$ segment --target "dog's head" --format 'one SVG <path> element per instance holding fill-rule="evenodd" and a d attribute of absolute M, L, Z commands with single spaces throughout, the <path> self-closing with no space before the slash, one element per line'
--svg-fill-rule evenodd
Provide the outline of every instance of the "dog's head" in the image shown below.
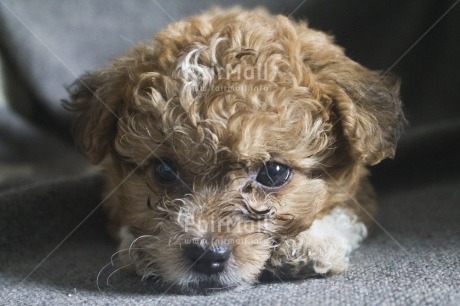
<path fill-rule="evenodd" d="M 338 203 L 346 201 L 354 195 L 365 165 L 372 165 L 394 154 L 396 141 L 404 123 L 397 80 L 366 69 L 345 56 L 327 35 L 280 16 L 274 17 L 263 11 L 234 10 L 229 12 L 214 12 L 173 24 L 157 35 L 153 43 L 138 46 L 106 68 L 84 76 L 71 88 L 72 108 L 77 111 L 76 140 L 81 150 L 92 163 L 104 165 L 110 181 L 117 187 L 115 215 L 126 228 L 124 243 L 140 274 L 160 276 L 165 281 L 185 287 L 197 285 L 228 286 L 256 279 L 281 240 L 297 234 Z"/>

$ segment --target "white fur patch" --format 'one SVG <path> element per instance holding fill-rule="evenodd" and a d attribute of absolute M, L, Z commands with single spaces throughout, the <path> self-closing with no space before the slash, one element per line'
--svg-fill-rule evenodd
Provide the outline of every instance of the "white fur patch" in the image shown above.
<path fill-rule="evenodd" d="M 357 248 L 361 242 L 367 235 L 367 229 L 363 223 L 358 221 L 356 215 L 349 211 L 343 208 L 334 208 L 331 213 L 320 219 L 314 221 L 309 229 L 297 235 L 295 238 L 286 240 L 279 246 L 277 254 L 271 258 L 271 262 L 274 267 L 280 267 L 284 265 L 289 265 L 294 267 L 293 277 L 300 272 L 304 266 L 311 266 L 315 274 L 338 273 L 344 272 L 348 268 L 349 258 L 351 251 Z"/>
<path fill-rule="evenodd" d="M 121 245 L 120 248 L 127 249 L 128 249 L 131 243 L 135 238 L 130 231 L 129 232 L 128 226 L 122 226 L 118 234 L 119 240 L 121 241 Z"/>
<path fill-rule="evenodd" d="M 125 266 L 131 263 L 132 263 L 132 259 L 130 255 L 130 251 L 131 245 L 135 238 L 130 231 L 129 232 L 128 226 L 123 226 L 120 230 L 118 234 L 119 239 L 120 241 L 118 258 L 119 258 L 122 265 Z"/>
<path fill-rule="evenodd" d="M 339 240 L 345 246 L 345 250 L 347 254 L 357 248 L 362 241 L 368 234 L 366 226 L 362 223 L 357 221 L 357 217 L 345 209 L 339 207 L 332 209 L 331 213 L 322 218 L 314 221 L 308 231 L 311 236 L 316 236 L 320 239 L 322 238 L 333 237 Z"/>
<path fill-rule="evenodd" d="M 362 241 L 367 235 L 367 229 L 363 223 L 357 221 L 357 216 L 342 208 L 334 208 L 331 213 L 321 219 L 314 221 L 309 229 L 303 233 L 301 240 L 304 245 L 304 250 L 307 249 L 305 262 L 309 262 L 316 273 L 323 274 L 330 272 L 333 273 L 341 273 L 347 270 L 349 262 L 349 255 L 353 250 L 357 248 Z"/>

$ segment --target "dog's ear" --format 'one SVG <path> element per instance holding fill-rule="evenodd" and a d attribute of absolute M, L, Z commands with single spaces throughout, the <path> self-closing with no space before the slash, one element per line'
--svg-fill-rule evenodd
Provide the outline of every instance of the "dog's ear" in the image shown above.
<path fill-rule="evenodd" d="M 70 101 L 66 102 L 66 108 L 77 113 L 73 127 L 73 133 L 76 144 L 79 149 L 91 163 L 96 164 L 100 163 L 109 151 L 112 142 L 116 134 L 118 118 L 119 108 L 122 103 L 122 92 L 127 83 L 126 78 L 126 74 L 119 70 L 108 68 L 83 75 L 68 88 L 70 96 Z"/>
<path fill-rule="evenodd" d="M 389 74 L 382 74 L 378 72 L 369 70 L 350 59 L 344 54 L 343 49 L 335 45 L 332 37 L 304 26 L 300 26 L 296 28 L 299 41 L 302 59 L 310 72 L 314 74 L 314 81 L 321 87 L 326 99 L 332 100 L 332 110 L 335 114 L 335 124 L 349 144 L 351 156 L 356 160 L 371 165 L 376 164 L 385 158 L 394 156 L 397 141 L 406 123 L 402 110 L 402 105 L 399 95 L 399 79 Z"/>
<path fill-rule="evenodd" d="M 348 58 L 342 52 L 337 52 L 333 60 L 321 67 L 318 71 L 317 78 L 326 95 L 332 100 L 332 108 L 336 116 L 334 124 L 339 126 L 341 132 L 349 144 L 352 157 L 356 160 L 371 165 L 377 164 L 385 158 L 392 158 L 395 153 L 397 141 L 406 123 L 399 94 L 399 80 L 391 74 L 382 74 L 365 68 Z"/>
<path fill-rule="evenodd" d="M 406 122 L 402 109 L 402 105 L 399 94 L 399 80 L 391 74 L 385 75 L 369 70 L 346 58 L 346 62 L 338 63 L 336 69 L 329 70 L 328 74 L 333 84 L 328 87 L 328 94 L 333 101 L 333 108 L 336 113 L 336 124 L 340 124 L 343 135 L 349 142 L 351 154 L 357 160 L 366 164 L 373 165 L 379 163 L 382 159 L 394 156 L 398 139 Z"/>

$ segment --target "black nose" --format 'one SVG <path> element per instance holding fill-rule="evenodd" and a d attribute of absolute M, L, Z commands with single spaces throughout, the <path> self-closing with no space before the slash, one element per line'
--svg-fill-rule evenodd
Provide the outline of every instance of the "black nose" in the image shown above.
<path fill-rule="evenodd" d="M 215 274 L 221 272 L 225 269 L 226 264 L 231 254 L 230 246 L 220 245 L 222 246 L 214 246 L 205 249 L 200 246 L 196 244 L 188 244 L 185 249 L 185 255 L 193 266 L 191 267 L 194 271 L 208 275 Z"/>

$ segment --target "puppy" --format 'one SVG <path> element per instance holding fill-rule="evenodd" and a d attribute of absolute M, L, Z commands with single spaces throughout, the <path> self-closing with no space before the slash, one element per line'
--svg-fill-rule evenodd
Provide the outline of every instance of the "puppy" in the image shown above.
<path fill-rule="evenodd" d="M 144 278 L 153 277 L 182 290 L 231 287 L 257 281 L 262 271 L 269 271 L 279 278 L 302 278 L 316 274 L 335 274 L 347 270 L 350 252 L 366 237 L 376 212 L 376 201 L 366 168 L 394 155 L 396 142 L 405 122 L 399 97 L 399 81 L 393 77 L 368 70 L 344 55 L 344 50 L 334 44 L 330 36 L 283 16 L 273 16 L 261 9 L 250 11 L 236 8 L 229 10 L 216 10 L 172 24 L 156 35 L 153 42 L 137 46 L 105 68 L 83 76 L 70 89 L 72 109 L 76 112 L 75 138 L 80 150 L 92 163 L 101 165 L 107 177 L 104 206 L 110 219 L 109 231 L 121 240 L 119 259 Z"/>

